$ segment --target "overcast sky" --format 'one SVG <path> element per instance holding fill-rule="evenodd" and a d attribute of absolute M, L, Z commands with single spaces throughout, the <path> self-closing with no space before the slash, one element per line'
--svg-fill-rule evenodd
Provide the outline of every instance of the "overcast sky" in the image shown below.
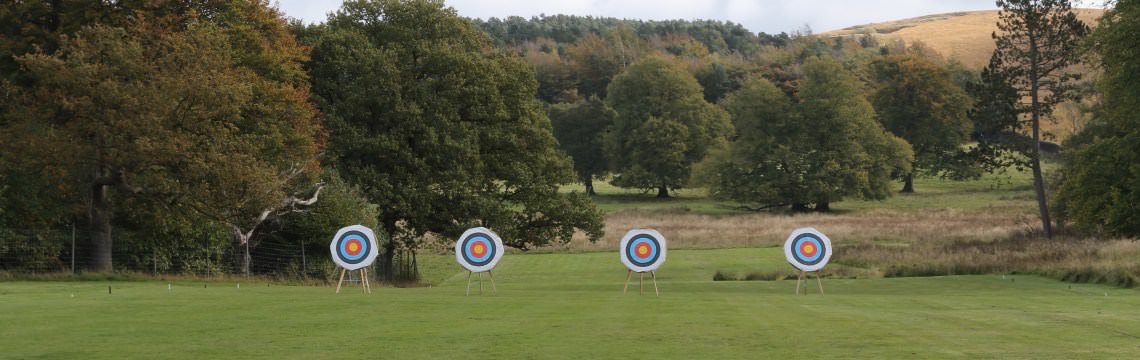
<path fill-rule="evenodd" d="M 789 32 L 808 26 L 815 32 L 823 32 L 858 25 L 947 12 L 996 9 L 994 0 L 745 0 L 487 0 L 446 0 L 447 5 L 456 8 L 461 16 L 479 18 L 518 16 L 529 17 L 544 14 L 568 14 L 648 20 L 682 19 L 686 20 L 705 19 L 728 21 L 743 24 L 749 31 L 770 33 Z M 301 19 L 307 22 L 323 22 L 327 14 L 340 6 L 342 0 L 278 0 L 280 9 L 288 16 Z"/>

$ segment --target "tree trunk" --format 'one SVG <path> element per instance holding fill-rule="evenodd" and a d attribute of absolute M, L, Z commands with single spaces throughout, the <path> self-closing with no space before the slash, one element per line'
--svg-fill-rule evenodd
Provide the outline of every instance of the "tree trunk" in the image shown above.
<path fill-rule="evenodd" d="M 793 203 L 792 206 L 792 211 L 795 212 L 799 213 L 806 212 L 809 210 L 806 204 L 802 203 Z"/>
<path fill-rule="evenodd" d="M 583 180 L 584 186 L 585 184 L 586 194 L 589 196 L 597 196 L 597 194 L 594 187 L 592 177 Z"/>
<path fill-rule="evenodd" d="M 94 185 L 92 188 L 92 194 L 90 214 L 90 225 L 92 248 L 92 266 L 94 271 L 99 272 L 109 272 L 113 270 L 112 256 L 111 215 L 111 211 L 107 192 L 109 187 L 106 185 Z"/>
<path fill-rule="evenodd" d="M 1035 111 L 1033 115 L 1034 119 L 1032 123 L 1034 142 L 1034 146 L 1031 158 L 1031 165 L 1034 178 L 1034 187 L 1036 192 L 1043 229 L 1043 233 L 1046 238 L 1052 238 L 1053 233 L 1051 225 L 1051 221 L 1047 201 L 1043 176 L 1040 161 L 1040 133 L 1039 114 Z M 1032 99 L 1036 108 L 1037 103 L 1036 92 L 1035 91 Z"/>
<path fill-rule="evenodd" d="M 831 208 L 830 207 L 829 202 L 822 201 L 817 203 L 815 209 L 815 211 L 820 212 L 830 212 Z"/>
<path fill-rule="evenodd" d="M 904 193 L 914 193 L 913 178 L 913 173 L 909 173 L 904 176 L 904 186 L 901 192 Z"/>
<path fill-rule="evenodd" d="M 663 184 L 658 189 L 658 193 L 656 197 L 660 199 L 666 199 L 670 197 L 669 192 L 667 186 Z"/>
<path fill-rule="evenodd" d="M 241 232 L 241 230 L 235 227 L 233 230 L 233 242 L 232 242 L 235 260 L 235 265 L 237 265 L 244 276 L 250 276 L 250 270 L 251 256 L 250 256 L 248 243 L 249 237 Z"/>
<path fill-rule="evenodd" d="M 1031 122 L 1033 141 L 1034 142 L 1030 160 L 1034 178 L 1034 183 L 1043 229 L 1043 233 L 1046 238 L 1052 238 L 1052 230 L 1040 161 L 1041 148 L 1040 129 L 1041 108 L 1039 100 L 1039 66 L 1037 60 L 1037 47 L 1036 40 L 1031 31 L 1029 36 L 1030 48 L 1030 61 L 1031 67 L 1029 75 L 1030 81 L 1031 111 Z"/>

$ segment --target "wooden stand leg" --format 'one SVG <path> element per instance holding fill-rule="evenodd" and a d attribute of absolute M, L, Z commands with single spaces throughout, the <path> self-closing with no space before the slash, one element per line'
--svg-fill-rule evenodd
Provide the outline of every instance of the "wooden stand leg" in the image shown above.
<path fill-rule="evenodd" d="M 639 275 L 639 286 L 640 288 L 639 295 L 643 295 L 644 291 L 644 272 L 640 272 Z"/>
<path fill-rule="evenodd" d="M 365 268 L 365 276 L 364 276 L 366 287 L 367 285 L 367 291 L 370 295 L 371 293 L 371 282 L 367 272 Z"/>
<path fill-rule="evenodd" d="M 338 295 L 341 288 L 341 284 L 343 283 L 345 272 L 346 274 L 346 270 L 342 268 L 341 274 L 338 283 L 336 291 L 336 292 Z"/>
<path fill-rule="evenodd" d="M 482 272 L 480 272 L 478 276 L 479 286 L 480 295 L 484 294 L 483 293 L 483 287 L 482 276 Z"/>
<path fill-rule="evenodd" d="M 804 272 L 800 271 L 797 277 L 797 280 L 795 292 L 796 295 L 799 295 L 800 293 L 801 282 L 804 276 Z M 805 293 L 806 295 L 806 290 Z"/>
<path fill-rule="evenodd" d="M 816 272 L 817 281 L 818 283 L 821 295 L 824 295 L 824 290 L 823 290 L 821 278 L 819 272 Z"/>
<path fill-rule="evenodd" d="M 497 294 L 497 288 L 494 281 L 493 276 L 493 272 L 489 270 L 488 273 L 492 284 L 493 290 L 493 292 Z"/>
<path fill-rule="evenodd" d="M 658 296 L 660 295 L 655 278 L 655 271 L 651 271 L 650 273 L 653 281 L 653 283 L 655 290 L 656 296 Z"/>
<path fill-rule="evenodd" d="M 470 295 L 470 291 L 471 279 L 472 272 L 469 272 L 467 279 L 467 286 L 466 295 L 468 296 Z"/>
<path fill-rule="evenodd" d="M 371 294 L 370 285 L 367 275 L 367 271 L 366 268 L 362 268 L 360 271 L 362 290 L 367 294 Z"/>
<path fill-rule="evenodd" d="M 632 275 L 632 270 L 627 270 L 627 278 L 625 282 L 625 285 L 623 289 L 623 293 L 627 293 L 628 289 L 628 285 Z"/>

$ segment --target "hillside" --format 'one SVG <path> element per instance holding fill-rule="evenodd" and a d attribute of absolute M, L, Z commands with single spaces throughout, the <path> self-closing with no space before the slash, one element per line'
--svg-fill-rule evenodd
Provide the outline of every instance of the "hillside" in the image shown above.
<path fill-rule="evenodd" d="M 961 12 L 931 15 L 894 21 L 860 25 L 823 33 L 822 36 L 845 36 L 870 33 L 878 37 L 882 43 L 901 39 L 909 44 L 917 40 L 928 45 L 945 56 L 957 58 L 964 63 L 973 67 L 981 67 L 988 61 L 994 47 L 991 34 L 997 30 L 998 10 L 986 11 Z M 1100 9 L 1076 9 L 1078 17 L 1090 25 L 1095 23 L 1104 11 Z"/>

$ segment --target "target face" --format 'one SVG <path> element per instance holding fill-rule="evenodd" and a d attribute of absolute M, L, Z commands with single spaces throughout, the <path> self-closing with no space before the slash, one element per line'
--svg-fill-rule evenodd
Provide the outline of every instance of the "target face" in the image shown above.
<path fill-rule="evenodd" d="M 666 258 L 666 240 L 660 233 L 654 230 L 646 229 L 633 229 L 626 233 L 620 243 L 619 248 L 622 263 L 631 270 L 637 272 L 645 272 L 654 271 L 662 265 Z"/>
<path fill-rule="evenodd" d="M 354 225 L 342 228 L 337 232 L 330 244 L 330 252 L 335 263 L 348 270 L 355 270 L 369 266 L 374 262 L 378 252 L 375 236 L 372 230 L 361 225 Z"/>
<path fill-rule="evenodd" d="M 795 267 L 804 271 L 817 271 L 826 266 L 832 254 L 832 246 L 829 238 L 814 228 L 809 227 L 807 228 L 800 228 L 793 231 L 785 243 L 784 249 L 787 261 Z"/>
<path fill-rule="evenodd" d="M 477 227 L 469 229 L 461 235 L 455 246 L 456 257 L 459 264 L 471 272 L 483 272 L 492 270 L 497 265 L 503 254 L 504 250 L 502 241 L 498 235 L 488 229 L 481 227 Z"/>

